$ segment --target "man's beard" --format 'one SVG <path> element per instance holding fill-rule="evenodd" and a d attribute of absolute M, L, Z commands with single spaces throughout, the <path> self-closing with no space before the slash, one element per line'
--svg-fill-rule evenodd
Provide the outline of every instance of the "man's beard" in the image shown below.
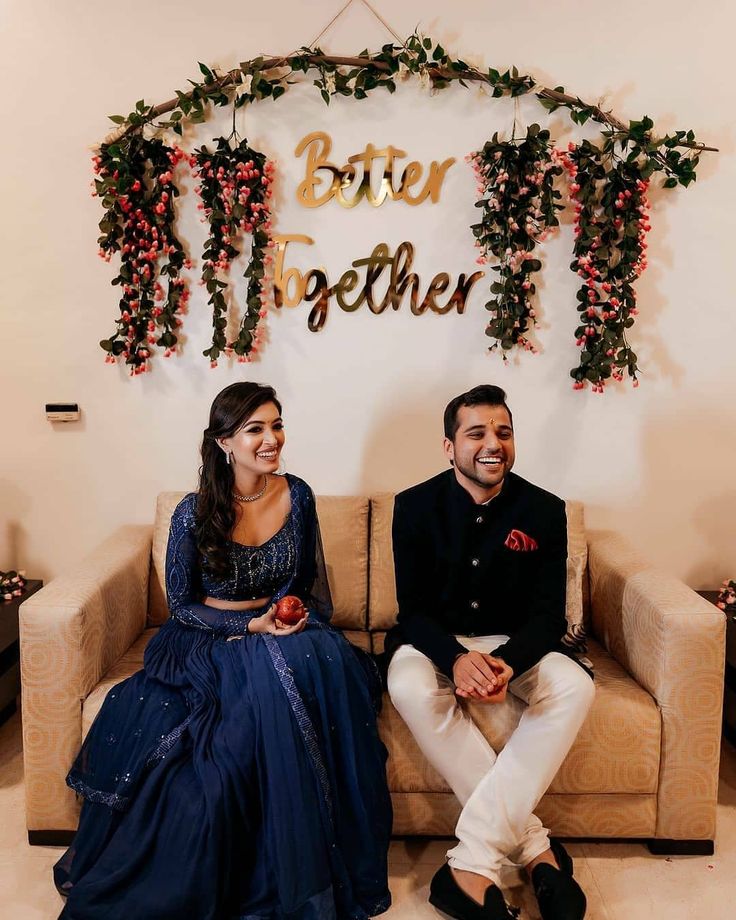
<path fill-rule="evenodd" d="M 455 462 L 456 468 L 466 478 L 482 488 L 492 488 L 502 484 L 507 472 L 506 460 L 502 459 L 502 464 L 503 474 L 496 480 L 490 481 L 480 478 L 474 462 L 469 465 L 467 465 L 456 457 Z"/>

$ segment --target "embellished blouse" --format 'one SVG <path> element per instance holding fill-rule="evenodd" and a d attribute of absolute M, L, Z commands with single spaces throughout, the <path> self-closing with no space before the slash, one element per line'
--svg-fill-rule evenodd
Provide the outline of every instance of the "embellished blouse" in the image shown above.
<path fill-rule="evenodd" d="M 297 594 L 320 619 L 327 620 L 331 614 L 331 605 L 313 492 L 303 480 L 287 474 L 292 508 L 285 522 L 276 534 L 259 546 L 250 546 L 231 541 L 228 545 L 229 569 L 227 576 L 215 575 L 201 567 L 195 532 L 197 493 L 189 493 L 179 504 L 172 515 L 166 561 L 166 586 L 169 609 L 172 617 L 182 624 L 226 635 L 243 635 L 246 631 L 247 621 L 262 611 L 223 610 L 201 603 L 205 596 L 233 602 L 268 597 L 275 601 L 289 593 Z"/>

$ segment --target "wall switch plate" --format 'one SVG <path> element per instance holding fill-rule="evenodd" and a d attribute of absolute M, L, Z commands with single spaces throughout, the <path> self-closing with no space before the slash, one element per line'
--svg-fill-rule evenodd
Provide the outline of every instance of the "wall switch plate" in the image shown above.
<path fill-rule="evenodd" d="M 78 421 L 81 414 L 78 403 L 45 403 L 46 418 L 51 422 L 67 422 Z"/>

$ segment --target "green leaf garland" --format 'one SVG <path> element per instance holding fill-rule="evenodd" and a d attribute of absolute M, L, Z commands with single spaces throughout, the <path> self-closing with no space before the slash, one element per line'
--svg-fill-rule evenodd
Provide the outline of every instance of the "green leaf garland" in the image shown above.
<path fill-rule="evenodd" d="M 650 117 L 624 124 L 600 108 L 568 94 L 561 85 L 550 90 L 516 68 L 481 70 L 450 56 L 441 44 L 415 31 L 400 45 L 386 43 L 378 54 L 364 50 L 354 57 L 333 57 L 308 46 L 287 57 L 252 59 L 223 74 L 204 63 L 198 63 L 202 80 L 188 80 L 191 88 L 154 107 L 139 99 L 130 115 L 109 116 L 117 127 L 112 140 L 103 144 L 96 160 L 96 190 L 105 208 L 99 247 L 104 259 L 121 252 L 121 269 L 113 284 L 124 286 L 115 333 L 100 343 L 112 363 L 121 356 L 136 374 L 147 370 L 154 345 L 173 355 L 189 292 L 179 274 L 187 260 L 173 230 L 175 185 L 164 181 L 167 157 L 185 158 L 184 153 L 142 133 L 168 129 L 182 136 L 184 123 L 203 123 L 211 105 L 239 108 L 252 102 L 283 97 L 297 76 L 313 74 L 312 83 L 327 105 L 335 95 L 364 99 L 374 90 L 395 91 L 397 82 L 414 75 L 425 88 L 437 92 L 453 83 L 486 85 L 493 97 L 533 95 L 549 113 L 565 107 L 576 125 L 592 121 L 602 125 L 600 146 L 586 141 L 565 155 L 579 222 L 572 268 L 586 279 L 577 297 L 581 319 L 575 336 L 582 348 L 580 365 L 571 371 L 577 389 L 589 382 L 600 393 L 607 381 L 628 375 L 637 383 L 637 359 L 625 338 L 637 312 L 633 284 L 645 263 L 646 187 L 654 173 L 662 173 L 664 188 L 685 187 L 695 181 L 700 152 L 715 149 L 698 143 L 692 130 L 657 137 Z M 501 142 L 496 136 L 472 157 L 481 181 L 481 221 L 472 227 L 483 260 L 490 256 L 500 261 L 487 308 L 493 315 L 485 330 L 504 355 L 513 347 L 536 350 L 528 335 L 535 322 L 533 274 L 542 267 L 533 250 L 557 224 L 558 192 L 552 187 L 560 165 L 547 132 L 533 124 L 522 141 Z M 223 352 L 247 361 L 258 350 L 270 246 L 267 161 L 244 142 L 233 150 L 221 137 L 211 155 L 204 146 L 192 160 L 200 170 L 207 159 L 220 165 L 237 193 L 249 188 L 248 203 L 262 203 L 256 219 L 247 206 L 243 217 L 224 208 L 225 196 L 205 174 L 202 184 L 203 203 L 210 230 L 202 276 L 213 312 L 213 344 L 204 352 L 214 367 Z M 238 335 L 227 341 L 226 274 L 244 232 L 253 233 L 246 304 Z M 236 175 L 251 160 L 261 183 Z M 525 178 L 542 170 L 543 179 L 531 189 Z M 161 274 L 169 276 L 168 292 L 158 286 Z"/>
<path fill-rule="evenodd" d="M 537 322 L 532 299 L 537 289 L 532 279 L 542 266 L 541 260 L 533 257 L 535 249 L 559 223 L 556 213 L 564 207 L 558 201 L 562 196 L 554 187 L 554 179 L 564 171 L 554 158 L 549 132 L 534 124 L 528 127 L 526 137 L 522 140 L 500 141 L 497 134 L 479 150 L 468 158 L 473 165 L 481 197 L 475 206 L 482 209 L 482 220 L 471 227 L 481 253 L 477 260 L 482 265 L 492 256 L 500 262 L 491 269 L 500 276 L 491 286 L 491 293 L 496 296 L 485 305 L 493 315 L 485 333 L 496 340 L 490 350 L 500 346 L 503 356 L 516 345 L 533 352 L 537 349 L 528 337 L 528 332 Z"/>

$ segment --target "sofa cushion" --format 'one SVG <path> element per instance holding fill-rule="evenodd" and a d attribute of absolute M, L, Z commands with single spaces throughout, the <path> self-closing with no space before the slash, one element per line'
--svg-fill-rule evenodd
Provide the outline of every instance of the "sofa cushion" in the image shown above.
<path fill-rule="evenodd" d="M 165 561 L 171 517 L 175 508 L 187 493 L 183 492 L 166 492 L 158 495 L 154 523 L 152 550 L 152 569 L 149 581 L 149 597 L 148 626 L 160 625 L 168 618 L 169 614 L 166 598 L 165 581 Z"/>
<path fill-rule="evenodd" d="M 363 497 L 351 496 L 317 496 L 316 503 L 333 606 L 333 624 L 343 629 L 367 629 L 368 578 L 368 561 L 369 500 Z"/>
<path fill-rule="evenodd" d="M 142 633 L 128 650 L 107 673 L 82 703 L 82 735 L 84 738 L 101 707 L 108 692 L 117 684 L 142 668 L 145 649 L 148 643 L 158 631 L 158 628 L 148 628 Z"/>
<path fill-rule="evenodd" d="M 369 502 L 367 498 L 348 496 L 318 496 L 316 501 L 334 610 L 333 621 L 339 628 L 362 629 L 366 628 L 368 572 L 368 526 Z M 182 492 L 168 492 L 158 495 L 153 536 L 152 559 L 152 576 L 149 583 L 149 602 L 148 625 L 161 625 L 168 617 L 165 589 L 165 560 L 170 522 L 173 511 L 186 493 Z"/>
<path fill-rule="evenodd" d="M 566 508 L 568 549 L 567 574 L 566 615 L 568 625 L 567 640 L 572 647 L 578 647 L 583 651 L 586 647 L 586 638 L 588 595 L 588 575 L 587 571 L 588 555 L 584 516 L 584 503 L 577 501 L 568 500 L 565 504 Z"/>
<path fill-rule="evenodd" d="M 397 605 L 391 532 L 393 515 L 394 497 L 393 493 L 380 493 L 371 498 L 370 560 L 368 625 L 370 630 L 385 630 L 393 626 L 396 620 Z M 577 501 L 567 501 L 566 508 L 568 527 L 567 606 L 566 610 L 569 632 L 575 627 L 576 633 L 581 634 L 583 630 L 584 614 L 584 583 L 587 579 L 587 547 L 584 523 L 584 505 Z"/>
<path fill-rule="evenodd" d="M 651 794 L 657 791 L 660 752 L 661 718 L 655 702 L 598 643 L 590 640 L 589 653 L 595 667 L 596 698 L 590 712 L 573 746 L 549 789 L 549 793 L 584 794 Z M 394 792 L 450 792 L 448 786 L 423 757 L 409 730 L 386 694 L 378 729 L 389 751 L 388 769 L 389 787 Z M 522 702 L 510 696 L 503 705 L 465 704 L 471 716 L 495 750 L 500 750 L 518 723 L 525 706 Z M 374 634 L 374 648 L 381 649 L 381 634 Z"/>

